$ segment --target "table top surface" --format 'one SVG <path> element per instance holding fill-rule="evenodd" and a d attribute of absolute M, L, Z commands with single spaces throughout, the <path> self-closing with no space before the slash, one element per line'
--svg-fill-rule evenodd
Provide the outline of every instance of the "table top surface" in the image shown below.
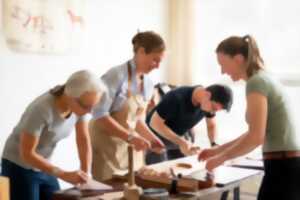
<path fill-rule="evenodd" d="M 263 173 L 263 161 L 245 158 L 235 160 L 226 164 L 226 166 L 221 166 L 217 168 L 214 172 L 214 179 L 215 185 L 209 188 L 204 189 L 194 192 L 186 192 L 175 195 L 170 197 L 169 199 L 196 199 L 215 193 L 220 193 L 224 191 L 230 190 L 237 187 L 244 181 L 250 179 L 255 176 L 259 175 Z M 54 195 L 57 197 L 72 194 L 78 198 L 84 200 L 114 199 L 120 199 L 123 195 L 123 191 L 124 180 L 116 179 L 111 180 L 104 183 L 111 184 L 114 188 L 114 192 L 111 191 L 103 195 L 103 193 L 108 191 L 89 191 L 86 193 L 74 188 L 66 190 L 60 191 Z M 199 163 L 195 156 L 186 157 L 178 159 L 157 164 L 149 165 L 160 171 L 176 165 L 179 163 L 188 163 L 192 165 L 192 169 L 178 169 L 183 175 L 197 179 L 202 180 L 206 172 L 204 167 L 204 163 Z M 54 198 L 54 200 L 63 200 L 63 198 Z"/>

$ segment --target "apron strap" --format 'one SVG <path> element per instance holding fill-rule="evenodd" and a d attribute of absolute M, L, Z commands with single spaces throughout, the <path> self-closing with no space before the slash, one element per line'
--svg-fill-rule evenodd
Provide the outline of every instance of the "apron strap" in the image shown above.
<path fill-rule="evenodd" d="M 128 78 L 128 86 L 127 95 L 129 98 L 132 94 L 131 88 L 132 82 L 132 74 L 130 61 L 127 62 Z M 144 84 L 143 76 L 142 75 L 142 80 L 141 85 L 142 83 L 141 92 L 143 92 Z"/>
<path fill-rule="evenodd" d="M 128 98 L 132 95 L 131 88 L 132 80 L 131 65 L 129 60 L 127 63 L 128 77 L 128 85 L 127 94 Z"/>

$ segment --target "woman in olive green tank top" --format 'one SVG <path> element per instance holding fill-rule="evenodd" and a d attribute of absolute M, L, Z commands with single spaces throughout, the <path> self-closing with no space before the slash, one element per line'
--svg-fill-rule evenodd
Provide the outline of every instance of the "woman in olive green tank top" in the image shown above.
<path fill-rule="evenodd" d="M 279 82 L 273 79 L 263 68 L 264 63 L 256 43 L 251 36 L 247 35 L 243 37 L 233 36 L 222 41 L 218 46 L 216 50 L 218 63 L 221 67 L 221 72 L 230 76 L 233 81 L 237 81 L 242 80 L 246 81 L 246 100 L 247 104 L 246 113 L 246 119 L 248 126 L 248 130 L 243 134 L 237 138 L 223 145 L 203 150 L 199 155 L 199 160 L 206 160 L 206 169 L 211 170 L 221 165 L 227 160 L 246 154 L 263 144 L 264 169 L 265 173 L 258 195 L 258 200 L 267 199 L 281 199 L 296 200 L 300 199 L 300 144 L 297 143 L 295 125 L 287 99 Z"/>

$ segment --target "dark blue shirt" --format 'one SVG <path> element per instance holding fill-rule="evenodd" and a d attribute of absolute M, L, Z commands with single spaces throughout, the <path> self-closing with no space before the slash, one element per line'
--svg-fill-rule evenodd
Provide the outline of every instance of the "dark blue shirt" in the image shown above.
<path fill-rule="evenodd" d="M 179 87 L 169 92 L 163 96 L 160 102 L 147 116 L 146 121 L 149 126 L 151 118 L 155 110 L 159 115 L 159 116 L 165 120 L 165 124 L 173 131 L 180 136 L 184 135 L 185 133 L 199 122 L 205 117 L 211 118 L 215 116 L 207 112 L 201 110 L 200 105 L 194 106 L 192 103 L 192 95 L 195 88 L 200 86 L 189 87 L 191 86 L 182 86 L 184 87 Z"/>

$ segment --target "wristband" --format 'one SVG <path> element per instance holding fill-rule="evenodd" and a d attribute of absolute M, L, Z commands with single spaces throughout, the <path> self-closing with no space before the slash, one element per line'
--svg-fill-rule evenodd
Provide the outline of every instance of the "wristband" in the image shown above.
<path fill-rule="evenodd" d="M 217 143 L 213 141 L 212 143 L 211 141 L 211 145 L 212 147 L 218 145 Z"/>
<path fill-rule="evenodd" d="M 129 143 L 132 141 L 135 136 L 133 134 L 129 134 L 127 138 L 126 142 Z"/>

